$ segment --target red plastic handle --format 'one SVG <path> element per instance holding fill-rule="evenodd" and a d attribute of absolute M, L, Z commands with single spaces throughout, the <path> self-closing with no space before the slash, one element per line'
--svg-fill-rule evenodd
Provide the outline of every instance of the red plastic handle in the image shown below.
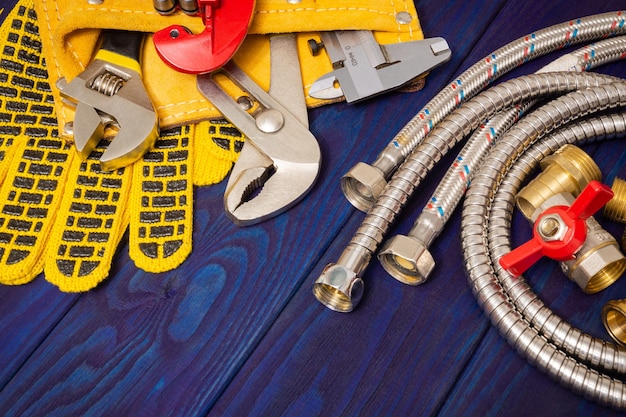
<path fill-rule="evenodd" d="M 199 9 L 204 20 L 205 30 L 199 34 L 192 34 L 184 27 L 177 24 L 155 32 L 153 40 L 157 53 L 164 62 L 176 70 L 186 73 L 198 74 L 210 72 L 219 68 L 231 59 L 245 38 L 254 10 L 255 0 L 198 0 Z"/>
<path fill-rule="evenodd" d="M 564 261 L 573 259 L 574 255 L 584 243 L 587 233 L 587 227 L 584 221 L 605 205 L 614 196 L 611 188 L 593 179 L 570 206 L 555 206 L 547 209 L 536 219 L 533 229 L 533 238 L 529 241 L 501 257 L 499 261 L 501 266 L 514 276 L 519 276 L 541 258 L 545 256 L 558 261 Z M 560 230 L 558 238 L 550 239 L 542 235 L 541 229 L 545 221 L 555 221 Z"/>

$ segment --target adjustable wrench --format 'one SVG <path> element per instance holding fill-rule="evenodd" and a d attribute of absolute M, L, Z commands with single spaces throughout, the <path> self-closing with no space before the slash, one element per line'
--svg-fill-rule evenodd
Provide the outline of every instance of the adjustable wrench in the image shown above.
<path fill-rule="evenodd" d="M 197 81 L 198 88 L 220 111 L 228 120 L 240 129 L 247 139 L 229 178 L 224 197 L 226 213 L 238 226 L 252 225 L 278 215 L 298 202 L 309 191 L 316 181 L 320 167 L 321 153 L 316 139 L 308 129 L 308 120 L 294 34 L 276 35 L 271 38 L 271 77 L 269 94 L 264 91 L 231 62 L 218 71 L 198 76 Z M 254 104 L 251 112 L 246 111 L 226 93 L 214 79 L 219 74 L 224 75 L 246 93 Z"/>
<path fill-rule="evenodd" d="M 76 109 L 73 131 L 75 146 L 82 157 L 86 159 L 104 135 L 104 130 L 107 125 L 113 125 L 120 130 L 100 158 L 101 168 L 105 171 L 111 171 L 130 164 L 142 157 L 144 153 L 152 147 L 158 136 L 158 116 L 141 80 L 140 53 L 144 35 L 140 32 L 118 31 L 104 31 L 102 44 L 93 61 L 84 71 L 68 83 L 64 78 L 58 80 L 57 85 L 63 98 Z"/>

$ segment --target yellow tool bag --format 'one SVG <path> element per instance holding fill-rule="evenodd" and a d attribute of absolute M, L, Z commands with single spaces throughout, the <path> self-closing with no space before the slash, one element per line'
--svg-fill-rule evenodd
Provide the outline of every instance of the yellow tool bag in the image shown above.
<path fill-rule="evenodd" d="M 46 280 L 69 292 L 85 291 L 94 287 L 108 276 L 117 245 L 128 228 L 129 254 L 137 267 L 148 272 L 163 272 L 175 268 L 185 260 L 192 249 L 193 187 L 214 184 L 224 179 L 236 160 L 244 139 L 234 126 L 223 120 L 215 109 L 196 89 L 196 76 L 173 71 L 159 59 L 148 35 L 145 40 L 141 65 L 144 84 L 158 113 L 161 131 L 154 148 L 132 165 L 110 172 L 102 172 L 97 156 L 109 143 L 104 139 L 87 160 L 82 160 L 64 136 L 64 130 L 73 119 L 75 109 L 63 103 L 55 84 L 62 77 L 70 80 L 85 69 L 93 58 L 102 29 L 120 29 L 153 33 L 173 24 L 181 24 L 196 34 L 204 29 L 202 19 L 178 12 L 170 16 L 161 16 L 147 0 L 104 0 L 98 5 L 84 0 L 19 0 L 13 10 L 3 10 L 7 14 L 0 30 L 0 41 L 4 42 L 3 64 L 0 70 L 0 91 L 3 96 L 0 113 L 0 283 L 11 285 L 28 283 L 43 271 Z M 268 88 L 270 72 L 268 34 L 297 32 L 300 62 L 305 89 L 320 76 L 332 70 L 330 60 L 324 55 L 313 56 L 308 49 L 307 40 L 320 38 L 316 32 L 343 29 L 370 29 L 381 44 L 423 39 L 413 2 L 407 1 L 380 1 L 304 0 L 295 3 L 284 0 L 258 0 L 247 37 L 233 60 L 264 89 Z M 307 97 L 307 106 L 316 106 L 323 103 Z"/>

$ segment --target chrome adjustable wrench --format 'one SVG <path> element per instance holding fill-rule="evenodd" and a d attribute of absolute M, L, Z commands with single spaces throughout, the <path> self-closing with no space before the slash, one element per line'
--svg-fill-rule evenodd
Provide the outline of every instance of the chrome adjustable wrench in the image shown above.
<path fill-rule="evenodd" d="M 308 129 L 308 121 L 294 35 L 272 35 L 271 42 L 271 78 L 269 94 L 265 92 L 232 62 L 226 64 L 222 69 L 209 74 L 199 75 L 197 79 L 198 88 L 218 109 L 232 123 L 246 136 L 246 141 L 229 177 L 224 197 L 226 213 L 238 226 L 252 225 L 278 215 L 300 201 L 315 183 L 320 168 L 321 152 L 316 139 Z M 235 102 L 219 85 L 214 78 L 224 75 L 247 94 L 248 98 Z M 250 110 L 242 108 L 241 103 L 249 100 Z"/>
<path fill-rule="evenodd" d="M 76 109 L 73 131 L 75 146 L 82 157 L 86 159 L 104 135 L 104 130 L 107 125 L 112 125 L 119 129 L 115 137 L 100 158 L 101 168 L 105 171 L 111 171 L 130 164 L 142 157 L 144 153 L 152 147 L 159 134 L 157 114 L 141 80 L 140 53 L 144 35 L 139 32 L 104 30 L 102 44 L 93 61 L 84 71 L 68 83 L 64 78 L 58 80 L 57 85 L 63 98 Z"/>

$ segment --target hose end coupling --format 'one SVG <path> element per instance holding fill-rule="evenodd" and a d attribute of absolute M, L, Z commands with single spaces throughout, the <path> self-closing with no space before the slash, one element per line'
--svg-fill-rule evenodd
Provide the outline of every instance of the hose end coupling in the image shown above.
<path fill-rule="evenodd" d="M 318 300 L 327 307 L 338 312 L 350 312 L 357 306 L 361 299 L 364 291 L 364 285 L 362 279 L 353 271 L 343 265 L 331 263 L 327 265 L 320 276 L 313 285 L 313 293 Z"/>
<path fill-rule="evenodd" d="M 386 271 L 393 277 L 403 283 L 416 286 L 425 282 L 428 278 L 435 266 L 435 260 L 424 243 L 417 239 L 410 236 L 400 235 L 394 235 L 386 244 L 378 254 L 379 260 Z"/>
<path fill-rule="evenodd" d="M 602 321 L 605 328 L 613 340 L 621 346 L 626 347 L 626 299 L 622 299 L 618 300 L 613 300 L 609 301 L 603 306 L 601 316 L 602 314 Z"/>
<path fill-rule="evenodd" d="M 387 182 L 383 173 L 377 168 L 360 161 L 341 178 L 341 187 L 345 196 L 352 205 L 359 210 L 366 212 L 373 206 L 385 187 Z"/>

